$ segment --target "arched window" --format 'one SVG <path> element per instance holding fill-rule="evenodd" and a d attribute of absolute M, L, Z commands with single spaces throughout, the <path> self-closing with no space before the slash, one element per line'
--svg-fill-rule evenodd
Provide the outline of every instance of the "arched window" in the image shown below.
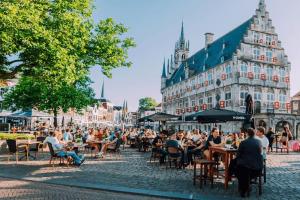
<path fill-rule="evenodd" d="M 182 55 L 182 60 L 185 60 L 185 54 Z"/>

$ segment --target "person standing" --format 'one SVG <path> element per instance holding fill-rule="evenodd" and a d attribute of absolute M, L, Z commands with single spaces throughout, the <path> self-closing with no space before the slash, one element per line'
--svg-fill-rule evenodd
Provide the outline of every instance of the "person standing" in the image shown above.
<path fill-rule="evenodd" d="M 235 173 L 238 180 L 239 190 L 241 197 L 246 197 L 246 193 L 248 193 L 250 188 L 250 181 L 251 179 L 261 175 L 263 167 L 263 158 L 261 154 L 262 150 L 262 146 L 261 141 L 254 137 L 255 133 L 254 129 L 251 128 L 247 130 L 248 138 L 240 143 L 238 150 L 236 161 Z"/>
<path fill-rule="evenodd" d="M 275 132 L 274 132 L 272 127 L 270 127 L 266 135 L 267 138 L 269 142 L 268 150 L 266 151 L 270 152 L 270 150 L 273 151 L 272 145 L 273 145 L 274 138 Z"/>

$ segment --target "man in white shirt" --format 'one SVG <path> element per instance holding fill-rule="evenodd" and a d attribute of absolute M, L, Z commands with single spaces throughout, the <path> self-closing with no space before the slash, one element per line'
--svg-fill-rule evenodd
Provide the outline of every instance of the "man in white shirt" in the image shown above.
<path fill-rule="evenodd" d="M 258 127 L 256 133 L 256 138 L 260 140 L 261 141 L 262 149 L 262 154 L 264 159 L 266 159 L 266 155 L 269 144 L 269 140 L 268 139 L 265 135 L 265 128 L 261 127 Z"/>
<path fill-rule="evenodd" d="M 51 143 L 54 151 L 56 152 L 58 156 L 68 156 L 72 157 L 76 165 L 80 166 L 84 161 L 84 159 L 83 157 L 79 157 L 74 151 L 67 151 L 69 152 L 64 151 L 64 147 L 63 144 L 60 143 L 56 136 L 55 132 L 51 131 L 49 135 L 50 136 L 47 136 L 43 143 L 45 145 L 47 145 L 47 143 Z"/>

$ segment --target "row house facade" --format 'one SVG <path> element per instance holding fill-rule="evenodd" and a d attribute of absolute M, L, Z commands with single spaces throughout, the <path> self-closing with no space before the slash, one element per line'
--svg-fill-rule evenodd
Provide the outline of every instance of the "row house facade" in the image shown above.
<path fill-rule="evenodd" d="M 263 125 L 266 127 L 276 127 L 279 131 L 277 124 L 281 123 L 289 124 L 295 135 L 299 135 L 295 127 L 300 121 L 298 116 L 291 115 L 290 90 L 290 78 L 291 64 L 280 41 L 267 11 L 264 0 L 260 0 L 259 5 L 254 16 L 233 30 L 216 40 L 214 40 L 214 34 L 210 33 L 205 33 L 205 47 L 197 52 L 193 55 L 189 57 L 189 42 L 186 42 L 184 35 L 184 29 L 182 24 L 180 37 L 175 46 L 174 56 L 171 56 L 167 63 L 164 62 L 161 80 L 162 105 L 163 111 L 172 114 L 186 116 L 201 111 L 217 107 L 241 112 L 245 112 L 245 99 L 248 94 L 252 95 L 254 102 L 255 119 L 257 125 Z M 238 131 L 242 124 L 235 123 L 227 123 L 222 125 L 225 131 Z M 184 123 L 186 128 L 201 128 L 207 130 L 211 128 L 207 125 L 190 124 Z"/>

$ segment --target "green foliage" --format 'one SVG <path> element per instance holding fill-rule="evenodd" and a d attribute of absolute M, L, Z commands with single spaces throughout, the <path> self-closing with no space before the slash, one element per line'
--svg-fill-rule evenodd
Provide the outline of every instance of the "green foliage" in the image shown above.
<path fill-rule="evenodd" d="M 24 76 L 20 78 L 20 79 L 17 85 L 11 90 L 5 94 L 4 103 L 4 107 L 13 110 L 22 109 L 24 110 L 28 109 L 35 108 L 42 111 L 51 112 L 54 114 L 56 120 L 56 117 L 59 111 L 67 112 L 70 108 L 80 112 L 82 108 L 84 108 L 89 105 L 93 103 L 94 91 L 89 87 L 90 81 L 88 78 L 78 81 L 72 85 L 67 84 L 63 82 L 54 84 L 49 84 L 49 81 L 44 81 L 38 77 Z M 56 126 L 57 121 L 54 122 Z"/>
<path fill-rule="evenodd" d="M 52 112 L 55 115 L 54 122 L 59 111 L 67 112 L 70 108 L 78 111 L 92 103 L 94 94 L 90 86 L 90 81 L 88 77 L 90 67 L 99 65 L 104 75 L 108 77 L 112 76 L 111 72 L 114 68 L 123 67 L 128 67 L 132 64 L 128 60 L 128 50 L 135 45 L 134 40 L 123 35 L 129 30 L 122 24 L 118 24 L 110 18 L 101 21 L 97 24 L 93 22 L 92 17 L 93 7 L 92 0 L 5 0 L 0 0 L 0 80 L 14 78 L 18 75 L 20 75 L 19 81 L 16 87 L 7 93 L 5 97 L 4 106 L 14 109 L 28 109 L 35 108 L 42 111 Z"/>
<path fill-rule="evenodd" d="M 128 31 L 124 25 L 115 23 L 111 18 L 101 21 L 97 24 L 93 23 L 92 16 L 93 7 L 91 0 L 41 0 L 37 1 L 33 0 L 0 0 L 0 7 L 0 77 L 1 79 L 12 78 L 17 74 L 41 76 L 46 80 L 50 79 L 57 82 L 75 83 L 77 79 L 85 76 L 91 66 L 99 65 L 106 76 L 111 77 L 111 70 L 118 67 L 127 67 L 132 64 L 127 61 L 129 48 L 135 46 L 132 38 L 128 38 L 123 35 Z"/>
<path fill-rule="evenodd" d="M 28 134 L 21 134 L 17 133 L 19 134 L 5 133 L 0 133 L 0 140 L 5 140 L 9 139 L 13 140 L 22 139 L 33 139 L 35 138 L 34 135 Z"/>
<path fill-rule="evenodd" d="M 146 97 L 139 100 L 139 110 L 143 111 L 148 110 L 154 109 L 158 104 L 155 99 L 154 99 L 150 97 Z"/>

